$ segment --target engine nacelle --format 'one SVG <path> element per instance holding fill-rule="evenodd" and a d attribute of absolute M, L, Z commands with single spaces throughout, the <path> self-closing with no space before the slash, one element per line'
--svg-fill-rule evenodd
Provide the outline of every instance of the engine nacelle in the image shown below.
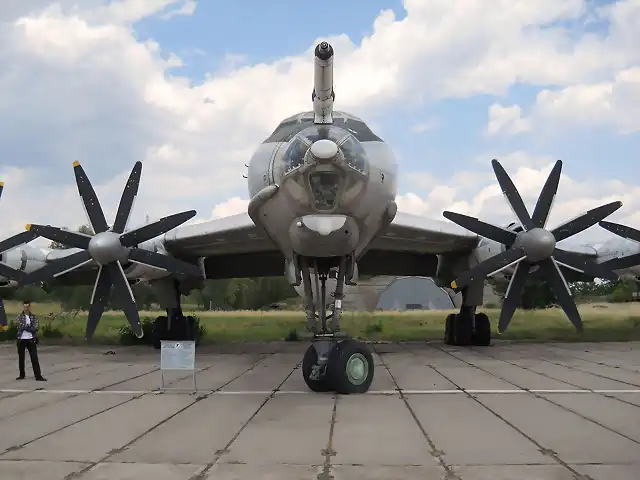
<path fill-rule="evenodd" d="M 329 276 L 326 281 L 327 301 L 326 307 L 328 307 L 333 303 L 333 299 L 330 294 L 335 292 L 337 284 L 337 274 L 338 270 L 337 267 L 330 270 Z M 316 302 L 319 297 L 319 293 L 316 287 L 313 270 L 311 267 L 311 282 L 313 297 Z M 299 286 L 293 286 L 299 296 L 304 299 L 304 289 L 302 281 Z M 357 282 L 358 278 L 358 268 L 357 261 L 354 265 L 353 277 L 350 281 Z M 345 285 L 344 289 L 345 293 L 348 293 L 349 286 Z M 316 309 L 319 309 L 320 305 L 316 304 Z"/>
<path fill-rule="evenodd" d="M 465 272 L 486 260 L 505 251 L 506 249 L 505 245 L 490 239 L 485 238 L 481 238 L 476 248 L 468 256 L 462 256 L 458 253 L 447 254 L 438 256 L 438 265 L 434 281 L 438 286 L 449 288 L 452 281 Z M 498 282 L 507 281 L 507 276 L 511 276 L 514 267 L 510 267 L 490 277 Z"/>
<path fill-rule="evenodd" d="M 132 262 L 124 269 L 126 277 L 131 280 L 148 281 L 157 280 L 168 276 L 171 274 L 165 270 L 160 269 Z M 154 238 L 138 245 L 139 249 L 145 250 L 163 255 L 170 256 L 166 250 L 162 241 L 161 238 Z"/>
<path fill-rule="evenodd" d="M 12 268 L 26 273 L 30 273 L 42 267 L 46 264 L 45 255 L 41 250 L 28 245 L 24 245 L 0 254 L 0 261 Z M 8 279 L 0 275 L 0 288 L 17 287 L 17 282 Z"/>

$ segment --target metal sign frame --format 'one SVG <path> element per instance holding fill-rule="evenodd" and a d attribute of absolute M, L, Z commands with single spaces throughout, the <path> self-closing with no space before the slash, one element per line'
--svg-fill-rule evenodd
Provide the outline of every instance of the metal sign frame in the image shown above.
<path fill-rule="evenodd" d="M 178 388 L 169 388 L 165 387 L 164 371 L 192 371 L 193 391 L 197 392 L 196 370 L 195 363 L 195 356 L 196 348 L 195 341 L 178 341 L 162 340 L 160 353 L 161 359 L 161 391 L 176 390 L 185 390 Z"/>

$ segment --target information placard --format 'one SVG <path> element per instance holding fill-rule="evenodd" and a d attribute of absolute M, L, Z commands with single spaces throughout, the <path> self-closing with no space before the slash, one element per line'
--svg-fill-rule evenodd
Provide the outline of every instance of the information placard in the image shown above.
<path fill-rule="evenodd" d="M 196 347 L 194 341 L 161 341 L 161 368 L 162 390 L 166 390 L 164 376 L 164 371 L 192 371 L 194 390 L 197 391 L 195 371 L 195 353 Z"/>

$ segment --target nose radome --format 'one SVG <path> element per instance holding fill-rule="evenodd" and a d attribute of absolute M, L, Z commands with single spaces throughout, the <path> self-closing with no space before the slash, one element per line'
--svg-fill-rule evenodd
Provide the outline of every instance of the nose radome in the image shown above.
<path fill-rule="evenodd" d="M 313 143 L 310 148 L 310 152 L 312 156 L 316 159 L 320 161 L 324 161 L 333 159 L 338 153 L 338 147 L 335 142 L 327 139 L 320 139 Z"/>

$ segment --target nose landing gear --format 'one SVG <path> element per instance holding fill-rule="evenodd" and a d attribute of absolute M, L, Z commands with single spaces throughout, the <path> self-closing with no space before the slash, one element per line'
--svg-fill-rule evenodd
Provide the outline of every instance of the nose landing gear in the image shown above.
<path fill-rule="evenodd" d="M 303 378 L 308 387 L 315 392 L 323 392 L 334 391 L 341 394 L 366 393 L 371 385 L 374 375 L 374 364 L 372 354 L 366 344 L 351 338 L 340 331 L 340 317 L 342 309 L 343 291 L 345 283 L 352 286 L 353 268 L 352 257 L 312 259 L 301 257 L 300 261 L 307 318 L 308 329 L 314 334 L 311 345 L 307 350 L 303 358 L 302 367 Z M 330 270 L 337 262 L 338 268 L 332 313 L 327 315 L 326 281 Z M 311 268 L 313 262 L 316 289 L 319 298 L 314 302 L 311 280 Z M 319 307 L 319 314 L 315 311 Z"/>

